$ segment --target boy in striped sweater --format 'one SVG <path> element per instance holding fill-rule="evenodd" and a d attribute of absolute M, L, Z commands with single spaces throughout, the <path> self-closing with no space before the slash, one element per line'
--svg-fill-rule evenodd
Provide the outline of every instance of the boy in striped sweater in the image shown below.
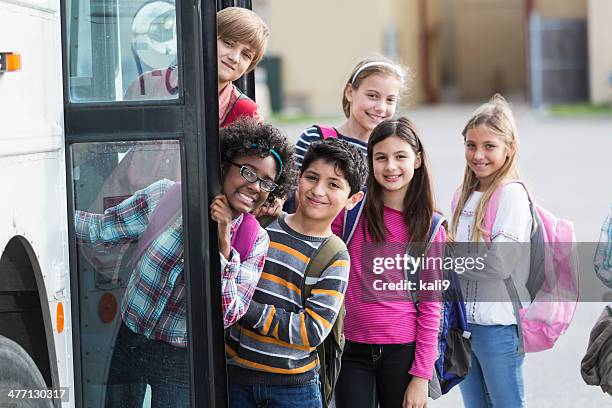
<path fill-rule="evenodd" d="M 308 298 L 302 299 L 302 290 L 306 268 L 320 246 L 332 236 L 331 223 L 342 209 L 350 209 L 363 198 L 360 186 L 365 182 L 366 166 L 361 153 L 352 145 L 337 139 L 329 139 L 323 142 L 313 143 L 304 158 L 296 195 L 299 205 L 295 214 L 283 214 L 266 228 L 270 237 L 270 245 L 263 271 L 249 308 L 241 320 L 230 329 L 226 339 L 226 352 L 228 364 L 230 407 L 274 406 L 279 407 L 318 407 L 322 405 L 318 381 L 318 361 L 316 348 L 328 335 L 338 315 L 347 286 L 349 270 L 349 257 L 346 249 L 342 250 L 317 279 Z"/>

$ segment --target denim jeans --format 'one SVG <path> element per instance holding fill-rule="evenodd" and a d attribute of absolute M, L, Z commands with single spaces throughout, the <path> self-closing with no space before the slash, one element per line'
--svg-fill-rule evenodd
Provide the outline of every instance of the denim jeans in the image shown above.
<path fill-rule="evenodd" d="M 519 339 L 516 325 L 483 325 L 471 324 L 472 340 L 472 366 L 466 378 L 460 383 L 460 387 L 465 407 L 470 408 L 521 408 L 525 406 L 524 396 L 523 367 L 524 356 L 519 355 L 518 351 Z"/>
<path fill-rule="evenodd" d="M 337 408 L 374 408 L 378 406 L 382 408 L 389 408 L 401 407 L 406 388 L 412 377 L 409 373 L 415 357 L 415 344 L 389 344 L 383 345 L 358 343 L 347 341 L 343 352 L 341 370 L 335 390 L 335 402 Z"/>
<path fill-rule="evenodd" d="M 138 408 L 142 406 L 145 395 L 147 383 L 151 388 L 151 408 L 176 408 L 189 407 L 189 372 L 188 349 L 176 347 L 168 343 L 161 341 L 150 340 L 139 334 L 134 333 L 122 323 L 115 344 L 107 383 L 106 400 L 106 407 L 118 408 Z"/>
<path fill-rule="evenodd" d="M 252 385 L 245 385 L 229 382 L 229 408 L 322 408 L 322 402 L 318 376 L 305 384 L 292 386 L 284 385 L 264 385 L 260 384 Z"/>

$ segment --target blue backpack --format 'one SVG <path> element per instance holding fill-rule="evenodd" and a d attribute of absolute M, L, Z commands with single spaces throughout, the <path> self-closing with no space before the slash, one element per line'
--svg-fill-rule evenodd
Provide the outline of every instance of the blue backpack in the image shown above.
<path fill-rule="evenodd" d="M 446 393 L 465 378 L 471 366 L 471 335 L 468 324 L 465 304 L 457 274 L 452 270 L 444 270 L 443 279 L 449 280 L 450 284 L 448 289 L 443 292 L 443 305 L 441 309 L 440 326 L 438 337 L 438 357 L 434 365 L 435 374 L 429 384 L 429 397 L 436 399 Z M 349 211 L 345 212 L 343 234 L 343 240 L 348 245 L 355 231 L 363 209 L 365 198 Z M 438 213 L 434 213 L 429 230 L 427 245 L 424 254 L 428 251 L 440 227 L 446 224 L 446 219 Z M 409 291 L 410 295 L 414 302 L 418 313 L 418 301 L 416 291 Z M 415 273 L 409 275 L 409 279 L 419 281 L 420 267 Z M 405 251 L 410 252 L 410 244 Z"/>

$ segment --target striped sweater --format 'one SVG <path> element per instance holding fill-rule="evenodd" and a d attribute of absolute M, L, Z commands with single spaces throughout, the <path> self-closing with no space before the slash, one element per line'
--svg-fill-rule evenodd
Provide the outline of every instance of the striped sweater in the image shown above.
<path fill-rule="evenodd" d="M 226 335 L 226 352 L 230 382 L 245 384 L 260 384 L 291 385 L 302 384 L 314 378 L 318 367 L 316 348 L 328 335 L 337 317 L 347 287 L 350 261 L 347 250 L 342 251 L 316 282 L 308 299 L 302 299 L 301 294 L 305 271 L 310 259 L 326 238 L 313 237 L 300 234 L 287 225 L 283 217 L 269 225 L 267 229 L 270 239 L 270 245 L 263 271 L 252 301 L 247 312 L 239 322 L 231 327 Z"/>

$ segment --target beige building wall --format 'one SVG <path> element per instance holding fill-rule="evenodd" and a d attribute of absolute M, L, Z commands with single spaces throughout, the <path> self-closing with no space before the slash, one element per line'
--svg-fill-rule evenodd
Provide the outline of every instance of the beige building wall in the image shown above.
<path fill-rule="evenodd" d="M 435 0 L 431 1 L 427 1 L 427 18 L 428 54 L 429 59 L 428 64 L 431 90 L 434 94 L 435 100 L 431 101 L 436 103 L 440 99 L 442 91 L 443 71 L 443 28 L 445 24 L 441 0 Z"/>
<path fill-rule="evenodd" d="M 587 0 L 534 0 L 534 9 L 539 13 L 542 18 L 551 18 L 566 19 L 573 18 L 586 19 L 587 15 Z"/>
<path fill-rule="evenodd" d="M 406 96 L 402 102 L 403 106 L 421 101 L 425 98 L 423 83 L 424 76 L 423 69 L 428 66 L 422 63 L 423 55 L 420 50 L 423 30 L 427 30 L 430 39 L 428 63 L 432 87 L 439 88 L 440 84 L 439 37 L 436 30 L 439 25 L 439 0 L 308 0 L 254 0 L 254 8 L 270 26 L 271 33 L 267 54 L 281 56 L 285 105 L 300 107 L 315 115 L 342 115 L 341 102 L 343 88 L 354 65 L 360 60 L 374 54 L 385 54 L 407 66 L 414 74 L 414 79 Z M 421 23 L 419 6 L 426 6 L 426 23 Z"/>
<path fill-rule="evenodd" d="M 501 92 L 505 94 L 524 94 L 526 85 L 525 13 L 523 1 L 511 0 L 457 0 L 446 4 L 453 9 L 448 13 L 454 20 L 451 24 L 453 31 L 452 39 L 454 51 L 453 60 L 447 61 L 457 82 L 459 97 L 465 100 L 482 100 L 489 97 L 495 92 Z"/>
<path fill-rule="evenodd" d="M 291 104 L 304 107 L 312 114 L 342 114 L 341 103 L 343 85 L 346 81 L 354 65 L 361 59 L 375 53 L 383 53 L 383 25 L 389 22 L 391 13 L 391 0 L 377 0 L 375 3 L 369 0 L 336 0 L 332 1 L 320 0 L 267 0 L 264 5 L 265 11 L 261 15 L 269 25 L 271 32 L 268 49 L 268 55 L 279 55 L 282 59 L 282 78 L 286 105 Z"/>
<path fill-rule="evenodd" d="M 610 21 L 612 17 L 612 1 L 608 0 L 589 0 L 588 11 L 589 63 L 590 87 L 590 98 L 592 103 L 612 103 L 612 25 Z"/>
<path fill-rule="evenodd" d="M 441 89 L 442 65 L 441 9 L 439 0 L 395 0 L 393 4 L 393 14 L 398 31 L 398 48 L 400 59 L 410 70 L 412 74 L 412 80 L 407 96 L 404 100 L 403 107 L 422 102 L 435 102 L 439 96 Z"/>
<path fill-rule="evenodd" d="M 528 2 L 524 0 L 366 0 L 254 0 L 254 8 L 270 26 L 271 34 L 267 54 L 281 56 L 285 105 L 295 106 L 317 115 L 341 114 L 341 98 L 343 86 L 352 68 L 357 61 L 372 54 L 388 52 L 411 69 L 414 76 L 408 95 L 403 101 L 403 107 L 440 96 L 443 78 L 457 84 L 457 97 L 464 100 L 482 100 L 497 92 L 518 96 L 526 96 L 527 82 L 526 15 Z M 586 18 L 588 0 L 533 0 L 533 9 L 544 18 Z"/>
<path fill-rule="evenodd" d="M 408 70 L 410 75 L 407 89 L 402 98 L 400 110 L 405 110 L 407 106 L 423 99 L 423 92 L 420 84 L 422 81 L 422 72 L 420 72 L 420 59 L 418 43 L 419 39 L 419 14 L 417 8 L 417 0 L 394 0 L 392 6 L 392 16 L 394 23 L 397 28 L 397 51 L 401 61 Z"/>

